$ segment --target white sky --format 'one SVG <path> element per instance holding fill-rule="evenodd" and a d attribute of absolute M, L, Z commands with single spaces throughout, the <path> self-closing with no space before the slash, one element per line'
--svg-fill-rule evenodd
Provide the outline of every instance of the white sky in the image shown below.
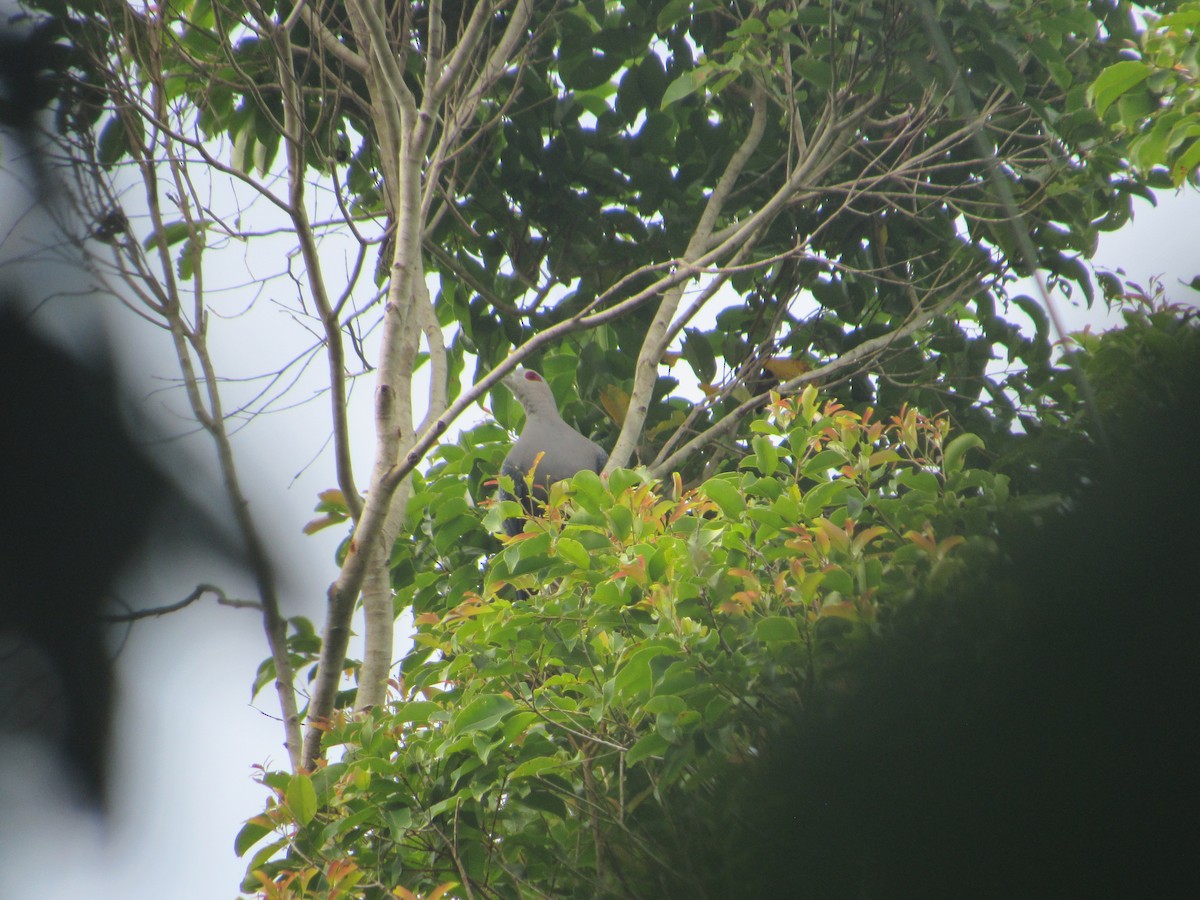
<path fill-rule="evenodd" d="M 253 707 L 248 701 L 253 675 L 266 650 L 256 613 L 201 603 L 166 618 L 137 624 L 118 660 L 121 696 L 115 732 L 112 818 L 106 829 L 69 809 L 54 770 L 45 767 L 35 751 L 6 747 L 0 792 L 0 897 L 79 898 L 111 900 L 148 897 L 199 900 L 235 896 L 246 865 L 231 850 L 242 821 L 260 811 L 268 794 L 251 780 L 255 763 L 286 769 L 273 692 L 265 691 Z M 323 399 L 259 418 L 237 436 L 236 445 L 253 506 L 278 556 L 287 615 L 305 614 L 321 626 L 324 590 L 334 576 L 333 548 L 344 532 L 335 528 L 311 538 L 300 534 L 320 490 L 333 486 L 331 452 L 322 448 L 328 429 Z M 1096 264 L 1124 270 L 1136 282 L 1162 275 L 1172 300 L 1194 304 L 1200 296 L 1182 285 L 1200 272 L 1195 224 L 1200 218 L 1200 193 L 1161 196 L 1158 209 L 1140 202 L 1132 225 L 1102 240 Z M 241 318 L 211 322 L 221 371 L 249 373 L 270 369 L 263 357 L 293 354 L 301 335 L 283 297 L 265 297 Z M 126 317 L 106 326 L 133 390 L 157 416 L 172 405 L 171 395 L 152 393 L 175 368 L 169 348 Z M 214 575 L 213 563 L 190 553 L 178 553 L 131 577 L 126 592 L 153 605 L 181 598 L 199 581 L 218 580 L 232 595 L 253 596 L 250 584 L 236 574 Z M 372 445 L 369 379 L 361 383 L 353 408 L 359 485 L 366 481 Z M 1103 310 L 1063 309 L 1070 328 L 1103 323 Z M 20 207 L 19 186 L 0 181 L 0 212 Z M 325 365 L 321 361 L 294 396 L 316 389 Z M 200 470 L 211 469 L 207 448 L 198 444 L 192 449 Z M 84 326 L 84 340 L 95 340 L 96 322 Z M 9 235 L 9 223 L 0 217 L 0 240 Z M 193 485 L 204 481 L 194 473 L 182 473 Z M 23 250 L 11 244 L 0 257 Z M 340 265 L 335 249 L 326 264 Z"/>

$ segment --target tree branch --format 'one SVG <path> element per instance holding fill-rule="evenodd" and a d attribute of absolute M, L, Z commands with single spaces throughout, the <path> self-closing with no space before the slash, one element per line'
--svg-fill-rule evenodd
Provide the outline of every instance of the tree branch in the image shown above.
<path fill-rule="evenodd" d="M 179 611 L 189 606 L 207 594 L 212 594 L 219 605 L 235 608 L 243 608 L 263 611 L 263 605 L 259 602 L 228 597 L 223 590 L 211 584 L 204 583 L 199 585 L 182 600 L 163 606 L 134 610 L 124 613 L 101 616 L 102 621 L 114 623 L 128 623 L 147 618 L 159 617 Z"/>
<path fill-rule="evenodd" d="M 925 325 L 962 298 L 956 291 L 925 311 L 912 316 L 904 325 L 891 332 L 863 342 L 835 360 L 788 380 L 774 389 L 779 394 L 791 393 L 807 384 L 820 380 L 882 353 L 893 343 L 906 337 Z M 764 403 L 769 398 L 771 391 L 765 391 L 746 400 L 712 426 L 690 440 L 664 460 L 656 462 L 648 469 L 652 477 L 661 479 L 677 469 L 693 453 L 702 447 L 735 432 L 745 417 Z"/>
<path fill-rule="evenodd" d="M 336 477 L 350 516 L 356 520 L 361 514 L 362 503 L 354 478 L 351 457 L 347 406 L 344 349 L 338 316 L 329 297 L 306 206 L 302 99 L 291 68 L 291 43 L 287 32 L 280 28 L 272 31 L 277 53 L 277 67 L 283 91 L 284 139 L 288 165 L 289 212 L 307 272 L 311 295 L 317 308 L 324 333 L 329 380 Z"/>
<path fill-rule="evenodd" d="M 605 472 L 627 464 L 641 435 L 647 415 L 660 361 L 670 339 L 670 326 L 685 288 L 682 282 L 665 292 L 641 347 L 635 369 L 634 382 L 622 428 L 605 467 Z M 749 159 L 757 149 L 765 131 L 766 119 L 766 93 L 761 83 L 755 81 L 751 125 L 739 148 L 731 157 L 707 202 L 683 257 L 690 261 L 700 257 L 710 248 L 713 231 L 728 198 Z"/>

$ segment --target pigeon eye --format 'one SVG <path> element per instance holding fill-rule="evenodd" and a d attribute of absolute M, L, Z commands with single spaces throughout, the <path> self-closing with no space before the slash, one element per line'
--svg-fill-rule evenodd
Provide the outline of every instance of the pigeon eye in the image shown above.
<path fill-rule="evenodd" d="M 524 374 L 524 378 L 529 381 L 540 381 L 542 380 L 538 373 L 531 371 L 526 371 Z"/>

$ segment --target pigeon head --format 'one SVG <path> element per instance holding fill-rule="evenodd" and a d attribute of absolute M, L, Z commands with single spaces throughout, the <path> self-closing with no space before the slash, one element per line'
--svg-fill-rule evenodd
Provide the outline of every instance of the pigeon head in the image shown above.
<path fill-rule="evenodd" d="M 553 393 L 544 378 L 537 371 L 519 367 L 503 378 L 504 383 L 513 393 L 529 417 L 544 417 L 557 420 L 561 419 Z"/>

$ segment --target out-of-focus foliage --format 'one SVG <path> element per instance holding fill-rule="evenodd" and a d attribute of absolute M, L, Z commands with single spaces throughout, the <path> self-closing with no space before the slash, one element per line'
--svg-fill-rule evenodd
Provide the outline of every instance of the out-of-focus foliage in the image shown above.
<path fill-rule="evenodd" d="M 1089 96 L 1098 113 L 1129 139 L 1128 152 L 1132 168 L 1150 177 L 1152 183 L 1161 186 L 1160 182 L 1179 187 L 1186 181 L 1196 184 L 1200 157 L 1200 3 L 1186 1 L 1162 17 L 1149 14 L 1149 22 L 1131 53 L 1135 57 L 1107 66 L 1089 89 Z"/>
<path fill-rule="evenodd" d="M 1054 378 L 1032 396 L 1020 419 L 1024 433 L 1006 442 L 993 467 L 1010 475 L 1016 490 L 1051 495 L 1069 494 L 1098 477 L 1097 463 L 1119 452 L 1110 445 L 1108 433 L 1139 431 L 1145 419 L 1160 416 L 1163 423 L 1171 420 L 1191 383 L 1193 366 L 1200 360 L 1200 330 L 1196 306 L 1169 302 L 1163 284 L 1156 280 L 1145 286 L 1121 282 L 1109 272 L 1100 276 L 1113 304 L 1120 306 L 1124 327 L 1096 334 L 1088 330 L 1074 334 Z M 1065 367 L 1073 364 L 1091 388 L 1090 399 L 1081 392 L 1079 378 L 1067 376 Z"/>

